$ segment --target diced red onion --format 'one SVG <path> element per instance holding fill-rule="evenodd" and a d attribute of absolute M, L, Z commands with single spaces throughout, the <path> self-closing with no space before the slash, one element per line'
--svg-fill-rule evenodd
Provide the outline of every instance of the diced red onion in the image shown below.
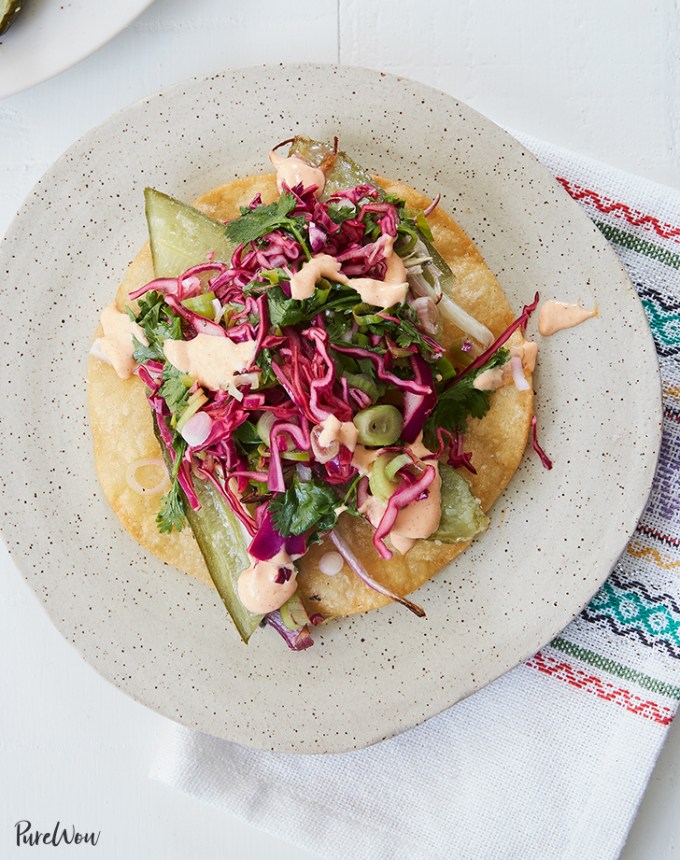
<path fill-rule="evenodd" d="M 296 470 L 298 477 L 301 481 L 310 481 L 312 478 L 312 470 L 309 466 L 299 462 L 296 465 Z"/>
<path fill-rule="evenodd" d="M 339 453 L 340 444 L 337 439 L 331 440 L 330 444 L 326 446 L 322 446 L 319 440 L 319 438 L 324 429 L 320 425 L 316 425 L 311 429 L 310 436 L 311 448 L 315 458 L 318 463 L 324 464 L 332 460 Z"/>
<path fill-rule="evenodd" d="M 521 391 L 530 390 L 530 386 L 524 374 L 522 360 L 520 356 L 514 356 L 510 359 L 510 363 L 513 376 L 513 380 L 516 388 Z"/>
<path fill-rule="evenodd" d="M 319 570 L 327 576 L 335 576 L 341 571 L 344 563 L 344 559 L 339 553 L 331 552 L 327 552 L 322 555 L 319 561 Z"/>
<path fill-rule="evenodd" d="M 438 302 L 438 307 L 441 313 L 466 334 L 485 347 L 493 342 L 493 333 L 484 325 L 455 302 L 450 296 L 439 291 L 432 287 L 422 274 L 414 272 L 408 272 L 408 280 L 411 287 L 416 296 L 427 296 Z"/>
<path fill-rule="evenodd" d="M 420 296 L 411 302 L 411 306 L 416 313 L 419 327 L 427 333 L 433 335 L 437 333 L 438 327 L 439 313 L 437 305 L 433 299 L 429 296 Z"/>
<path fill-rule="evenodd" d="M 325 232 L 321 229 L 311 220 L 308 224 L 311 249 L 315 254 L 321 251 L 325 244 L 327 236 Z"/>
<path fill-rule="evenodd" d="M 213 423 L 212 418 L 205 411 L 198 411 L 186 421 L 181 431 L 181 435 L 190 447 L 198 447 L 202 445 L 209 436 Z"/>

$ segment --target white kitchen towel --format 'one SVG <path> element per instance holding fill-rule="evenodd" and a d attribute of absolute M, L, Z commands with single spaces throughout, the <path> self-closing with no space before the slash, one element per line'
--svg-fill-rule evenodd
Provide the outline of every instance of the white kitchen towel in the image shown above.
<path fill-rule="evenodd" d="M 460 860 L 609 860 L 619 853 L 680 698 L 680 256 L 680 193 L 531 140 L 524 139 L 572 197 L 580 202 L 624 263 L 641 297 L 656 342 L 664 387 L 664 433 L 661 459 L 651 499 L 635 533 L 609 580 L 575 622 L 531 659 L 481 691 L 417 728 L 367 749 L 339 755 L 306 756 L 258 752 L 168 723 L 150 776 L 247 819 L 251 823 L 331 860 L 356 856 L 362 860 L 437 860 L 454 857 Z"/>

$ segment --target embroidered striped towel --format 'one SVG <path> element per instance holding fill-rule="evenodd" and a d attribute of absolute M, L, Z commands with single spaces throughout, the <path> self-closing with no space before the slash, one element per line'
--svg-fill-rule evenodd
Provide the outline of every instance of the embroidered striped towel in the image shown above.
<path fill-rule="evenodd" d="M 645 307 L 658 351 L 664 391 L 664 433 L 661 460 L 650 501 L 631 541 L 608 581 L 580 616 L 560 636 L 525 663 L 465 701 L 412 731 L 362 751 L 322 757 L 261 753 L 168 724 L 151 776 L 221 807 L 324 858 L 360 857 L 364 860 L 432 860 L 436 858 L 601 859 L 617 857 L 680 698 L 680 248 L 680 194 L 532 141 L 525 140 L 602 231 L 627 269 Z"/>

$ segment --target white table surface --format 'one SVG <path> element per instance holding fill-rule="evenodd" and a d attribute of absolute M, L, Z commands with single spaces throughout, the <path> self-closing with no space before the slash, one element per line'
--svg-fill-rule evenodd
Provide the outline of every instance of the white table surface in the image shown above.
<path fill-rule="evenodd" d="M 257 0 L 242 4 L 213 0 L 158 0 L 137 21 L 94 55 L 52 80 L 0 102 L 0 235 L 4 232 L 21 201 L 48 165 L 85 131 L 133 100 L 187 77 L 235 66 L 284 61 L 342 62 L 398 72 L 448 91 L 499 122 L 665 184 L 680 185 L 680 9 L 676 0 L 597 0 L 544 1 L 442 0 L 415 3 L 411 0 L 296 0 L 295 4 Z M 315 856 L 258 831 L 243 822 L 148 780 L 148 767 L 164 720 L 106 684 L 57 633 L 0 545 L 0 857 L 54 856 L 52 847 L 13 848 L 15 822 L 26 817 L 39 826 L 61 821 L 83 830 L 102 830 L 95 857 L 176 860 L 180 858 L 261 858 L 275 853 L 279 860 L 312 860 Z M 627 860 L 667 860 L 680 856 L 680 728 L 672 728 L 622 856 Z"/>

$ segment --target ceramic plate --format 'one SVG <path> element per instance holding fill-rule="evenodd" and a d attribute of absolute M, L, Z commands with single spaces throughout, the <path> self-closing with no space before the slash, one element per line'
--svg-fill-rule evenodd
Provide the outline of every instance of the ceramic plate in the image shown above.
<path fill-rule="evenodd" d="M 0 247 L 3 323 L 0 351 L 3 394 L 1 489 L 5 537 L 17 564 L 62 633 L 100 673 L 138 701 L 183 724 L 248 745 L 284 751 L 335 752 L 367 745 L 416 725 L 458 701 L 530 655 L 566 625 L 604 581 L 633 530 L 651 485 L 660 437 L 660 392 L 653 341 L 634 290 L 603 237 L 542 166 L 510 136 L 466 106 L 422 84 L 365 70 L 324 66 L 278 66 L 246 69 L 190 82 L 131 106 L 82 138 L 46 173 L 25 202 Z M 232 628 L 214 591 L 148 556 L 124 533 L 102 497 L 94 472 L 84 381 L 89 345 L 101 308 L 109 303 L 126 268 L 146 237 L 142 191 L 149 184 L 186 200 L 232 178 L 266 169 L 267 148 L 298 131 L 328 140 L 338 133 L 344 147 L 371 170 L 400 179 L 443 202 L 475 240 L 517 311 L 535 295 L 599 305 L 600 318 L 541 342 L 536 402 L 543 444 L 556 463 L 549 473 L 529 451 L 508 489 L 492 511 L 492 526 L 471 548 L 417 593 L 428 617 L 422 621 L 398 606 L 324 626 L 310 650 L 292 654 L 272 631 L 259 631 L 245 648 Z"/>
<path fill-rule="evenodd" d="M 120 32 L 151 4 L 153 0 L 74 0 L 67 3 L 59 3 L 52 0 L 26 0 L 24 7 L 8 31 L 0 37 L 0 98 L 6 97 L 46 80 L 72 66 L 98 49 Z"/>

